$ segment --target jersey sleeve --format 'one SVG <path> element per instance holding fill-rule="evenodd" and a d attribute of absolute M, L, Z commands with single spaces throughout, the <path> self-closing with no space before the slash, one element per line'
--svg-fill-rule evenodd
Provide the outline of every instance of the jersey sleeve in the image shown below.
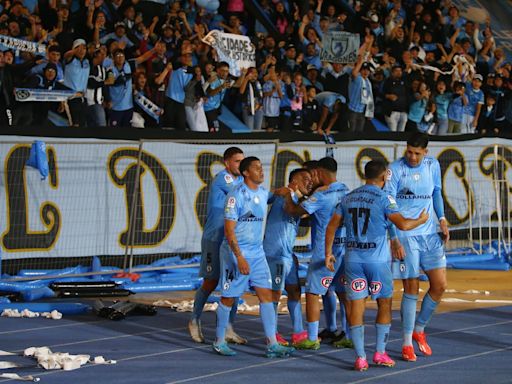
<path fill-rule="evenodd" d="M 434 210 L 438 218 L 444 217 L 444 204 L 442 194 L 442 185 L 440 164 L 437 160 L 434 165 L 433 174 L 434 187 L 433 196 L 433 204 Z"/>
<path fill-rule="evenodd" d="M 386 193 L 392 196 L 392 197 L 396 197 L 397 193 L 399 178 L 398 171 L 398 167 L 396 166 L 390 166 L 387 171 L 385 189 Z"/>
<path fill-rule="evenodd" d="M 239 216 L 240 199 L 233 193 L 229 193 L 226 198 L 225 204 L 224 215 L 225 220 L 236 221 L 238 220 Z"/>
<path fill-rule="evenodd" d="M 315 192 L 309 199 L 305 200 L 300 204 L 305 211 L 310 215 L 317 211 L 320 208 L 321 204 L 319 200 L 321 200 L 319 198 L 320 196 L 318 192 Z"/>
<path fill-rule="evenodd" d="M 397 204 L 395 198 L 389 194 L 387 194 L 381 198 L 381 205 L 387 218 L 390 215 L 395 213 L 399 213 L 399 209 Z"/>

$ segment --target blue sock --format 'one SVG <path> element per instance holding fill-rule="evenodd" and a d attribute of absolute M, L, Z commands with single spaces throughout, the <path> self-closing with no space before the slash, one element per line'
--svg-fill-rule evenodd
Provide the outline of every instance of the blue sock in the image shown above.
<path fill-rule="evenodd" d="M 417 317 L 415 329 L 416 332 L 424 332 L 424 328 L 427 326 L 431 319 L 433 314 L 435 311 L 439 303 L 435 302 L 428 293 L 424 297 L 422 303 L 420 311 Z"/>
<path fill-rule="evenodd" d="M 228 325 L 229 321 L 229 315 L 232 308 L 228 307 L 221 303 L 219 303 L 216 313 L 217 315 L 216 338 L 216 343 L 220 344 L 221 343 L 225 342 L 225 337 L 226 329 Z"/>
<path fill-rule="evenodd" d="M 357 357 L 360 357 L 366 359 L 366 356 L 364 348 L 364 325 L 357 325 L 359 326 L 354 326 L 350 327 L 351 329 L 352 340 L 354 345 L 355 352 Z"/>
<path fill-rule="evenodd" d="M 229 317 L 229 323 L 233 325 L 236 318 L 239 301 L 239 300 L 238 296 L 237 298 L 234 298 L 234 303 L 231 309 Z"/>
<path fill-rule="evenodd" d="M 279 303 L 277 302 L 273 302 L 274 309 L 275 313 L 275 318 L 276 330 L 276 334 L 278 331 L 277 332 L 278 321 L 278 307 Z"/>
<path fill-rule="evenodd" d="M 343 302 L 340 302 L 340 311 L 342 330 L 345 332 L 346 338 L 351 339 L 350 328 L 350 327 L 347 321 L 346 314 L 345 306 L 344 306 Z"/>
<path fill-rule="evenodd" d="M 200 287 L 200 288 L 196 290 L 194 302 L 192 315 L 192 319 L 194 319 L 198 320 L 201 316 L 205 305 L 209 296 L 209 294 Z"/>
<path fill-rule="evenodd" d="M 266 303 L 260 303 L 260 315 L 263 325 L 265 335 L 268 341 L 268 345 L 277 344 L 276 337 L 276 325 L 275 320 L 276 320 L 274 308 L 274 304 L 271 302 Z"/>
<path fill-rule="evenodd" d="M 288 300 L 288 308 L 291 319 L 293 326 L 293 333 L 299 333 L 303 331 L 304 330 L 303 326 L 302 311 L 301 303 L 298 301 L 292 301 Z"/>
<path fill-rule="evenodd" d="M 401 306 L 402 327 L 403 335 L 403 345 L 412 345 L 412 333 L 414 329 L 415 318 L 416 312 L 416 305 L 418 296 L 404 293 L 402 297 Z"/>
<path fill-rule="evenodd" d="M 319 321 L 315 321 L 313 322 L 307 322 L 308 339 L 311 341 L 316 341 L 318 338 Z"/>
<path fill-rule="evenodd" d="M 337 328 L 336 323 L 336 295 L 329 291 L 324 295 L 322 297 L 323 307 L 323 311 L 326 325 L 326 329 L 332 332 L 336 331 Z"/>
<path fill-rule="evenodd" d="M 386 346 L 388 340 L 391 324 L 383 324 L 377 323 L 375 324 L 376 330 L 376 351 L 381 353 L 385 352 Z"/>

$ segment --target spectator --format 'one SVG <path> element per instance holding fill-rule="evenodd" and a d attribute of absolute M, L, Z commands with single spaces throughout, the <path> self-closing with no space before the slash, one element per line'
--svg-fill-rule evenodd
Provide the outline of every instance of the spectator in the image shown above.
<path fill-rule="evenodd" d="M 408 96 L 405 82 L 402 77 L 402 68 L 399 64 L 395 64 L 392 68 L 391 77 L 387 79 L 384 85 L 384 94 L 385 100 L 384 104 L 385 118 L 386 123 L 391 131 L 403 132 L 407 123 L 408 100 Z"/>
<path fill-rule="evenodd" d="M 88 60 L 86 57 L 86 42 L 82 39 L 76 39 L 72 45 L 72 49 L 64 54 L 65 64 L 64 83 L 68 88 L 77 92 L 78 96 L 68 102 L 73 126 L 82 127 L 86 125 L 87 105 L 85 98 L 90 70 L 90 65 Z"/>
<path fill-rule="evenodd" d="M 258 73 L 256 68 L 249 68 L 243 82 L 242 83 L 239 91 L 242 98 L 242 114 L 244 123 L 248 126 L 251 131 L 257 131 L 261 130 L 263 121 L 263 88 L 261 84 L 258 80 Z"/>
<path fill-rule="evenodd" d="M 464 109 L 468 102 L 465 92 L 465 88 L 464 83 L 458 82 L 454 84 L 454 94 L 452 99 L 448 107 L 448 134 L 456 134 L 460 133 L 462 128 L 463 118 Z"/>
<path fill-rule="evenodd" d="M 107 81 L 107 71 L 103 65 L 106 54 L 106 49 L 100 49 L 95 50 L 91 61 L 91 65 L 86 94 L 87 108 L 87 125 L 93 127 L 103 127 L 107 125 L 106 115 L 104 108 L 106 86 L 114 84 L 114 76 L 113 72 L 109 71 L 110 77 Z"/>
<path fill-rule="evenodd" d="M 476 129 L 481 109 L 484 102 L 484 92 L 480 89 L 483 81 L 482 75 L 476 74 L 473 78 L 471 82 L 467 84 L 465 92 L 468 101 L 464 108 L 463 121 L 462 128 L 464 133 L 474 133 Z"/>
<path fill-rule="evenodd" d="M 281 99 L 283 96 L 283 87 L 280 78 L 281 72 L 273 66 L 270 66 L 268 72 L 268 76 L 266 81 L 263 86 L 263 109 L 266 131 L 268 132 L 272 132 L 277 129 L 279 125 L 280 107 Z"/>
<path fill-rule="evenodd" d="M 205 82 L 200 66 L 195 66 L 192 70 L 194 75 L 190 82 L 185 87 L 185 101 L 184 101 L 187 123 L 192 131 L 201 132 L 208 132 L 208 124 L 204 108 L 204 103 L 207 98 L 203 88 Z"/>
<path fill-rule="evenodd" d="M 109 86 L 110 101 L 109 105 L 110 109 L 109 116 L 109 125 L 113 127 L 126 127 L 131 125 L 133 110 L 132 81 L 132 69 L 126 60 L 124 50 L 118 49 L 113 53 L 114 64 L 112 68 L 113 80 L 113 84 Z"/>

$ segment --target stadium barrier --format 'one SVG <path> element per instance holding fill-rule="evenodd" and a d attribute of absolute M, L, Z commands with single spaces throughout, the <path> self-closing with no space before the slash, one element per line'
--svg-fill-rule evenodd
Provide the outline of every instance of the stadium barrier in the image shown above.
<path fill-rule="evenodd" d="M 371 159 L 382 159 L 389 162 L 403 155 L 405 143 L 362 140 L 327 145 L 316 142 L 298 142 L 280 143 L 274 140 L 227 140 L 222 142 L 202 140 L 145 140 L 133 141 L 85 139 L 47 140 L 45 149 L 48 160 L 48 176 L 44 181 L 37 170 L 26 167 L 34 138 L 11 137 L 1 143 L 4 201 L 0 204 L 3 281 L 19 281 L 39 279 L 67 281 L 81 277 L 106 280 L 117 274 L 118 283 L 132 284 L 129 277 L 120 277 L 119 273 L 141 273 L 144 284 L 163 287 L 172 283 L 196 287 L 197 281 L 189 269 L 198 266 L 182 258 L 200 252 L 201 231 L 205 221 L 208 186 L 214 175 L 222 169 L 222 153 L 228 146 L 240 146 L 247 155 L 256 155 L 263 161 L 265 175 L 264 187 L 271 188 L 286 185 L 289 172 L 306 161 L 332 154 L 339 164 L 338 178 L 352 188 L 362 185 L 364 164 Z M 510 174 L 512 159 L 509 139 L 483 139 L 454 142 L 433 142 L 429 146 L 429 153 L 440 161 L 446 213 L 452 231 L 453 245 L 466 248 L 474 255 L 492 253 L 493 259 L 466 259 L 467 264 L 504 262 L 509 258 L 511 241 Z M 302 228 L 296 245 L 306 248 L 309 244 L 309 230 Z M 487 240 L 495 240 L 491 251 L 486 248 Z"/>

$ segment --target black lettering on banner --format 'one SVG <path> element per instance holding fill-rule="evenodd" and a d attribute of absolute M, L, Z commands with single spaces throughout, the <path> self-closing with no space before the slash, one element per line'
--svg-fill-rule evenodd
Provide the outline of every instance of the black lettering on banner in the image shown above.
<path fill-rule="evenodd" d="M 155 246 L 164 241 L 171 232 L 175 219 L 175 193 L 171 177 L 164 166 L 152 155 L 143 151 L 141 158 L 141 168 L 138 180 L 136 180 L 138 155 L 138 149 L 128 148 L 118 148 L 110 156 L 108 162 L 108 174 L 116 185 L 125 190 L 125 196 L 127 224 L 126 230 L 121 233 L 119 239 L 122 246 L 131 245 L 135 247 L 148 247 Z M 148 173 L 154 179 L 158 196 L 154 196 L 159 202 L 157 223 L 150 229 L 145 228 L 144 205 L 142 185 L 143 178 Z M 128 227 L 136 186 L 137 184 L 137 203 L 135 209 L 133 245 L 128 238 Z M 117 174 L 118 162 L 127 159 L 134 161 L 124 169 L 121 175 Z"/>
<path fill-rule="evenodd" d="M 13 251 L 27 251 L 31 250 L 38 251 L 51 249 L 57 242 L 62 220 L 57 205 L 52 202 L 44 202 L 40 207 L 40 217 L 47 230 L 39 231 L 34 231 L 29 228 L 29 196 L 27 188 L 25 175 L 26 169 L 25 165 L 30 155 L 30 145 L 18 145 L 13 147 L 7 156 L 5 163 L 5 186 L 7 205 L 7 217 L 6 230 L 3 234 L 2 241 L 4 248 Z M 55 149 L 47 145 L 47 151 L 49 170 L 48 182 L 51 188 L 56 189 L 58 185 Z"/>
<path fill-rule="evenodd" d="M 368 208 L 349 208 L 348 210 L 352 218 L 352 222 L 353 226 L 354 236 L 358 236 L 359 232 L 358 227 L 359 229 L 359 218 L 362 218 L 364 215 L 364 219 L 363 226 L 361 232 L 362 235 L 366 235 L 368 227 L 371 210 Z"/>
<path fill-rule="evenodd" d="M 355 165 L 356 171 L 360 179 L 364 181 L 364 167 L 367 162 L 374 160 L 379 160 L 388 163 L 386 156 L 379 150 L 375 148 L 369 147 L 365 147 L 360 150 L 357 155 L 355 159 Z"/>
<path fill-rule="evenodd" d="M 507 173 L 512 165 L 512 151 L 508 148 L 503 146 L 499 146 L 496 157 L 494 150 L 494 146 L 489 146 L 484 149 L 481 154 L 479 160 L 479 165 L 480 171 L 494 182 L 496 182 L 494 188 L 498 187 L 499 199 L 501 206 L 501 216 L 503 220 L 508 220 L 512 217 L 511 213 L 511 209 L 509 201 L 509 195 L 511 194 L 512 190 L 507 178 Z M 498 221 L 498 212 L 494 211 L 491 215 L 491 221 Z"/>
<path fill-rule="evenodd" d="M 469 218 L 470 213 L 469 209 L 470 205 L 474 209 L 475 205 L 468 181 L 466 179 L 466 162 L 462 153 L 456 149 L 452 148 L 447 148 L 440 152 L 437 157 L 440 164 L 442 185 L 444 186 L 446 180 L 452 180 L 449 176 L 449 170 L 453 167 L 455 175 L 459 180 L 462 185 L 468 204 L 468 208 L 464 215 L 460 215 L 455 209 L 451 203 L 449 198 L 446 194 L 446 188 L 442 187 L 442 192 L 445 209 L 445 216 L 450 225 L 457 225 L 466 222 Z"/>
<path fill-rule="evenodd" d="M 303 156 L 291 150 L 286 149 L 278 152 L 277 157 L 275 170 L 276 174 L 272 176 L 274 183 L 273 188 L 288 185 L 288 171 L 290 164 L 295 163 L 300 167 L 305 162 L 311 160 L 311 155 L 309 151 L 305 150 L 303 152 Z M 299 238 L 304 237 L 308 234 L 309 228 L 304 227 L 300 226 L 297 236 Z"/>
<path fill-rule="evenodd" d="M 195 203 L 195 213 L 202 229 L 206 223 L 207 209 L 207 204 L 210 184 L 214 178 L 213 167 L 215 164 L 219 164 L 223 165 L 223 157 L 217 153 L 206 151 L 201 153 L 197 156 L 196 163 L 196 172 L 203 184 L 196 196 Z"/>

